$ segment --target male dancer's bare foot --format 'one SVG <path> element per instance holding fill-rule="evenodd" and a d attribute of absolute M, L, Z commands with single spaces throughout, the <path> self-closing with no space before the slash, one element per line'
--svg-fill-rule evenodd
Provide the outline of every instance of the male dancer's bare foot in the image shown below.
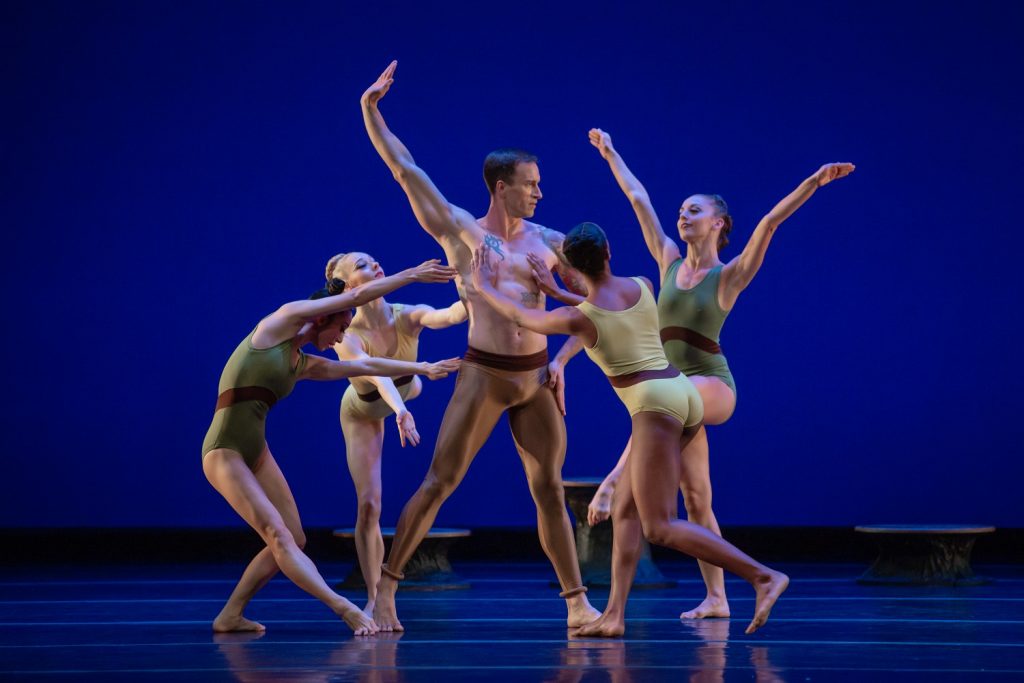
<path fill-rule="evenodd" d="M 221 633 L 256 632 L 264 632 L 267 628 L 258 622 L 246 618 L 240 614 L 226 614 L 223 610 L 215 619 L 212 626 L 214 633 Z"/>
<path fill-rule="evenodd" d="M 595 620 L 576 629 L 571 635 L 575 637 L 621 637 L 624 633 L 624 615 L 607 611 Z"/>
<path fill-rule="evenodd" d="M 391 577 L 383 575 L 378 584 L 378 590 L 373 610 L 373 618 L 381 632 L 404 631 L 404 628 L 398 619 L 395 602 L 395 594 L 397 590 L 397 582 Z"/>
<path fill-rule="evenodd" d="M 577 628 L 591 623 L 601 617 L 601 613 L 591 606 L 591 605 L 584 595 L 579 595 L 571 598 L 567 599 L 568 616 L 567 617 L 567 626 L 570 628 Z"/>
<path fill-rule="evenodd" d="M 746 634 L 751 634 L 767 622 L 771 609 L 781 594 L 785 591 L 789 584 L 789 577 L 782 573 L 769 570 L 769 574 L 762 578 L 755 580 L 754 585 L 756 593 L 755 614 L 753 619 L 745 631 Z"/>
<path fill-rule="evenodd" d="M 728 602 L 724 596 L 720 598 L 715 598 L 708 595 L 702 603 L 692 610 L 685 611 L 678 616 L 681 619 L 728 618 L 730 617 L 730 610 Z"/>

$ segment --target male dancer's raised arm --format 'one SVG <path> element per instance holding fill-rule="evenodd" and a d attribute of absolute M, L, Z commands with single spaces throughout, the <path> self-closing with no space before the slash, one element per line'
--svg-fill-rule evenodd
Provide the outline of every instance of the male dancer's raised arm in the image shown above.
<path fill-rule="evenodd" d="M 388 91 L 394 80 L 397 61 L 392 61 L 376 81 L 365 91 L 360 100 L 366 130 L 374 147 L 406 194 L 415 215 L 421 226 L 443 246 L 447 240 L 454 239 L 463 241 L 471 248 L 475 248 L 482 239 L 482 232 L 471 214 L 464 210 L 449 203 L 427 175 L 415 162 L 409 150 L 388 128 L 378 108 L 378 103 Z"/>

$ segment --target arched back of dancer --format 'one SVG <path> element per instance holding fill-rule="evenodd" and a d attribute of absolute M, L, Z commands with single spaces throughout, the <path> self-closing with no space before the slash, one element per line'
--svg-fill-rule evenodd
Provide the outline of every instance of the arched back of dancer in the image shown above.
<path fill-rule="evenodd" d="M 690 381 L 668 362 L 659 338 L 658 314 L 651 283 L 644 278 L 615 277 L 609 266 L 610 251 L 605 233 L 593 223 L 582 223 L 567 234 L 562 248 L 571 265 L 584 276 L 589 295 L 576 306 L 547 311 L 525 308 L 495 288 L 496 270 L 486 247 L 477 250 L 474 260 L 474 285 L 500 313 L 521 326 L 539 333 L 576 335 L 589 356 L 602 369 L 632 417 L 633 449 L 615 496 L 612 584 L 608 608 L 598 620 L 577 630 L 579 635 L 616 636 L 623 634 L 625 606 L 640 552 L 640 531 L 649 541 L 684 552 L 715 566 L 725 568 L 750 582 L 756 590 L 755 614 L 746 632 L 751 633 L 764 624 L 774 603 L 788 585 L 787 576 L 763 566 L 703 526 L 677 519 L 676 484 L 680 475 L 679 451 L 702 429 L 703 406 L 699 393 Z"/>
<path fill-rule="evenodd" d="M 382 630 L 403 630 L 395 606 L 395 594 L 402 570 L 433 523 L 442 504 L 457 486 L 502 415 L 506 413 L 536 507 L 540 542 L 555 571 L 565 600 L 569 627 L 588 623 L 598 616 L 584 595 L 573 532 L 565 505 L 561 474 L 566 448 L 564 419 L 560 397 L 561 372 L 550 373 L 546 337 L 517 327 L 493 310 L 469 282 L 473 248 L 486 243 L 506 265 L 501 282 L 502 291 L 542 310 L 546 301 L 534 282 L 527 254 L 534 251 L 549 269 L 556 268 L 570 287 L 577 277 L 561 257 L 562 234 L 528 221 L 542 196 L 537 158 L 522 151 L 506 149 L 491 153 L 484 162 L 484 177 L 491 200 L 486 214 L 478 220 L 462 208 L 450 204 L 385 123 L 377 104 L 391 87 L 396 66 L 394 61 L 366 91 L 361 100 L 365 126 L 371 142 L 403 189 L 421 226 L 437 241 L 458 271 L 462 296 L 469 314 L 468 349 L 439 431 L 432 461 L 424 482 L 402 510 L 372 613 Z"/>
<path fill-rule="evenodd" d="M 414 419 L 406 404 L 419 395 L 422 389 L 421 380 L 415 374 L 400 377 L 353 377 L 343 396 L 340 409 L 340 419 L 349 471 L 357 493 L 357 512 L 355 528 L 355 543 L 361 570 L 367 587 L 368 601 L 363 611 L 372 613 L 381 566 L 384 560 L 384 543 L 380 526 L 380 514 L 382 501 L 381 458 L 385 433 L 384 420 L 395 415 L 401 445 L 419 445 L 420 439 Z M 441 329 L 464 322 L 468 316 L 464 305 L 460 300 L 441 310 L 425 305 L 390 304 L 382 296 L 359 306 L 344 338 L 333 347 L 341 360 L 360 360 L 370 358 L 386 358 L 415 363 L 418 353 L 419 335 L 424 328 Z M 342 279 L 353 287 L 386 277 L 380 263 L 364 252 L 350 252 L 334 255 L 326 265 L 326 277 Z"/>
<path fill-rule="evenodd" d="M 750 284 L 760 267 L 775 230 L 821 187 L 852 172 L 855 166 L 848 163 L 826 164 L 805 180 L 759 221 L 742 252 L 725 264 L 720 260 L 720 251 L 728 244 L 733 222 L 725 202 L 719 195 L 695 194 L 682 201 L 677 222 L 679 237 L 686 246 L 685 259 L 677 243 L 664 232 L 647 192 L 616 151 L 608 134 L 598 128 L 589 132 L 590 142 L 608 163 L 616 180 L 633 207 L 648 247 L 658 266 L 662 285 L 658 300 L 661 339 L 669 361 L 689 378 L 701 394 L 705 407 L 705 424 L 718 425 L 729 419 L 736 406 L 736 385 L 720 344 L 720 330 L 742 291 Z M 681 453 L 680 487 L 689 519 L 721 535 L 712 507 L 712 494 L 706 429 L 700 431 Z M 699 564 L 708 594 L 697 607 L 680 613 L 681 618 L 729 617 L 730 613 L 722 571 L 705 563 Z M 604 479 L 588 508 L 588 522 L 593 525 L 609 517 L 613 493 L 630 451 L 631 442 L 626 445 L 614 469 Z M 545 291 L 570 304 L 576 298 L 569 292 L 553 291 L 551 279 L 538 270 Z"/>
<path fill-rule="evenodd" d="M 262 625 L 243 616 L 244 609 L 256 592 L 280 570 L 298 586 L 323 602 L 360 636 L 378 631 L 371 617 L 329 588 L 310 559 L 302 551 L 305 541 L 296 504 L 287 483 L 265 439 L 265 419 L 271 407 L 290 393 L 298 380 L 330 380 L 369 375 L 401 376 L 422 373 L 435 380 L 457 370 L 460 361 L 452 359 L 436 363 L 418 363 L 372 358 L 341 362 L 303 353 L 305 343 L 324 351 L 340 340 L 353 318 L 352 309 L 411 282 L 450 282 L 456 271 L 433 260 L 391 277 L 376 280 L 345 291 L 345 282 L 335 279 L 307 300 L 288 302 L 261 320 L 231 355 L 221 375 L 215 413 L 202 447 L 204 473 L 211 484 L 267 544 L 252 560 L 212 626 L 216 632 L 265 630 Z"/>

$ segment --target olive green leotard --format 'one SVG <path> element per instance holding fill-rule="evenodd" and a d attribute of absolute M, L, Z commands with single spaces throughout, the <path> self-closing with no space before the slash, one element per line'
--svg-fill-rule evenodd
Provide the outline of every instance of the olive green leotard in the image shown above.
<path fill-rule="evenodd" d="M 619 398 L 626 406 L 631 416 L 641 412 L 661 412 L 677 418 L 684 427 L 692 427 L 703 421 L 703 403 L 699 393 L 692 383 L 669 363 L 659 338 L 658 309 L 653 295 L 645 282 L 638 278 L 632 278 L 641 288 L 640 296 L 636 304 L 622 311 L 607 310 L 584 301 L 576 308 L 589 318 L 597 328 L 598 338 L 593 347 L 583 347 L 587 354 L 605 373 Z"/>
<path fill-rule="evenodd" d="M 306 355 L 300 349 L 296 365 L 292 366 L 294 339 L 289 339 L 268 349 L 256 349 L 251 345 L 255 328 L 238 346 L 227 361 L 220 379 L 217 408 L 202 447 L 203 457 L 213 449 L 224 448 L 239 452 L 250 469 L 256 465 L 265 447 L 265 420 L 271 406 L 291 392 L 306 363 Z"/>
<path fill-rule="evenodd" d="M 686 376 L 700 375 L 719 378 L 736 393 L 736 385 L 726 359 L 719 344 L 721 330 L 729 311 L 723 310 L 719 304 L 718 293 L 723 265 L 712 268 L 704 278 L 691 289 L 680 289 L 676 283 L 677 272 L 682 262 L 681 257 L 671 264 L 663 281 L 658 300 L 658 311 L 661 328 L 660 334 L 667 359 Z"/>

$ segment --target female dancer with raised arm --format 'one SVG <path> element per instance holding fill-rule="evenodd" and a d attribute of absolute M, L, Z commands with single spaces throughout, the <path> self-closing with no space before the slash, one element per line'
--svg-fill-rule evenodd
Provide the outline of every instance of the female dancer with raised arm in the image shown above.
<path fill-rule="evenodd" d="M 412 374 L 399 377 L 353 377 L 341 403 L 340 418 L 349 470 L 356 489 L 358 503 L 355 530 L 355 542 L 361 570 L 367 587 L 368 601 L 364 611 L 372 615 L 381 565 L 384 560 L 384 544 L 380 526 L 380 515 L 382 494 L 381 465 L 385 417 L 395 414 L 401 445 L 417 446 L 420 440 L 413 417 L 404 404 L 420 395 L 422 388 L 421 380 Z M 461 300 L 439 311 L 427 305 L 388 304 L 382 297 L 367 302 L 358 308 L 344 338 L 333 347 L 341 360 L 360 360 L 374 357 L 413 362 L 417 357 L 419 336 L 423 328 L 442 329 L 466 321 L 467 311 Z M 334 255 L 325 266 L 327 279 L 338 278 L 354 286 L 381 279 L 384 275 L 379 263 L 366 253 L 352 252 Z"/>
<path fill-rule="evenodd" d="M 702 428 L 703 407 L 699 394 L 690 381 L 668 362 L 659 337 L 658 311 L 651 284 L 643 278 L 624 278 L 613 275 L 609 266 L 610 253 L 605 233 L 593 223 L 581 223 L 567 234 L 562 249 L 570 265 L 584 276 L 589 295 L 576 306 L 548 311 L 526 308 L 499 292 L 494 283 L 497 278 L 485 246 L 474 254 L 473 284 L 496 310 L 522 327 L 543 334 L 564 334 L 578 337 L 589 357 L 603 370 L 632 417 L 633 450 L 615 495 L 613 554 L 620 558 L 639 555 L 639 531 L 651 542 L 684 552 L 718 567 L 725 568 L 750 582 L 756 590 L 755 616 L 745 632 L 751 633 L 764 624 L 774 603 L 788 585 L 788 577 L 760 564 L 706 528 L 677 518 L 676 485 L 680 477 L 680 451 Z M 613 562 L 610 601 L 602 617 L 576 631 L 580 635 L 618 636 L 623 634 L 625 606 L 637 563 Z M 622 542 L 632 543 L 632 547 L 621 547 Z"/>
<path fill-rule="evenodd" d="M 262 631 L 265 627 L 244 617 L 242 612 L 255 593 L 280 570 L 299 587 L 321 600 L 360 636 L 378 631 L 374 621 L 349 601 L 331 590 L 302 549 L 305 541 L 295 501 L 265 439 L 265 418 L 271 407 L 290 393 L 300 379 L 332 380 L 361 375 L 400 376 L 423 373 L 434 380 L 458 369 L 458 358 L 431 364 L 371 358 L 341 362 L 303 353 L 301 347 L 310 342 L 323 351 L 339 340 L 352 320 L 352 309 L 411 282 L 449 282 L 456 271 L 433 260 L 390 277 L 370 282 L 343 293 L 345 283 L 336 279 L 306 300 L 287 303 L 263 319 L 232 353 L 222 373 L 215 415 L 203 444 L 203 469 L 208 480 L 242 518 L 259 534 L 267 546 L 253 558 L 213 625 L 214 632 Z"/>
<path fill-rule="evenodd" d="M 695 384 L 705 404 L 704 424 L 719 425 L 729 419 L 736 405 L 736 386 L 719 343 L 720 329 L 740 294 L 750 283 L 760 267 L 774 231 L 821 187 L 852 172 L 855 165 L 847 163 L 826 164 L 805 180 L 761 219 L 743 251 L 724 265 L 718 254 L 727 244 L 733 221 L 721 196 L 699 194 L 688 197 L 680 208 L 677 226 L 681 240 L 687 245 L 684 259 L 677 244 L 663 230 L 645 189 L 615 150 L 609 135 L 598 128 L 589 132 L 590 142 L 608 162 L 617 182 L 630 201 L 639 220 L 647 246 L 658 265 L 662 284 L 658 302 L 661 338 L 668 359 Z M 721 535 L 711 504 L 711 488 L 706 430 L 701 430 L 682 452 L 680 487 L 689 519 Z M 721 569 L 700 562 L 700 569 L 708 591 L 705 600 L 695 608 L 681 613 L 680 618 L 728 617 L 730 613 Z M 628 442 L 617 464 L 601 484 L 588 509 L 588 522 L 593 525 L 609 517 L 613 491 L 631 449 Z M 535 267 L 544 291 L 570 303 L 577 298 L 571 293 L 553 289 L 553 280 Z"/>

